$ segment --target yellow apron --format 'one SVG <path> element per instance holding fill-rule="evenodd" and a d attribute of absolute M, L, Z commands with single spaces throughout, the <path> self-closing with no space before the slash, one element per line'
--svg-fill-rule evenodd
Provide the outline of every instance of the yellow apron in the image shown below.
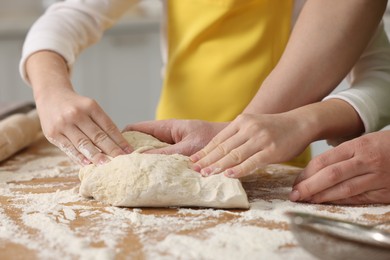
<path fill-rule="evenodd" d="M 167 0 L 167 26 L 168 58 L 161 97 L 157 112 L 157 119 L 199 119 L 216 122 L 231 121 L 242 112 L 257 92 L 261 84 L 277 63 L 285 47 L 289 36 L 291 26 L 292 0 Z M 295 164 L 300 166 L 306 163 L 309 158 L 308 154 L 296 159 Z"/>

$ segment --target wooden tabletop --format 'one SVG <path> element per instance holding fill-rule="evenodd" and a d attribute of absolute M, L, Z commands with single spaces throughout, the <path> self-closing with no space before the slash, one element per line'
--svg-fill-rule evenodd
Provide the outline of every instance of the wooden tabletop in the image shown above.
<path fill-rule="evenodd" d="M 286 211 L 300 211 L 335 217 L 370 224 L 390 219 L 390 206 L 365 206 L 355 207 L 293 203 L 287 200 L 292 182 L 301 169 L 283 165 L 273 165 L 243 180 L 243 184 L 252 206 L 249 210 L 229 210 L 182 208 L 148 208 L 140 209 L 112 207 L 90 199 L 81 198 L 78 193 L 79 182 L 78 169 L 62 152 L 42 138 L 32 146 L 0 165 L 0 259 L 187 259 L 316 259 L 300 246 L 290 230 L 288 218 L 284 215 Z"/>

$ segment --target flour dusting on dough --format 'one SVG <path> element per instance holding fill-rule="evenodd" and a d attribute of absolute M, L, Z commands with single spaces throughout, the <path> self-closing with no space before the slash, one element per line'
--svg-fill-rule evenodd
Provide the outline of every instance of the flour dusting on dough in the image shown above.
<path fill-rule="evenodd" d="M 223 175 L 215 175 L 205 178 L 191 169 L 191 163 L 188 157 L 183 155 L 146 154 L 140 153 L 148 149 L 165 147 L 170 144 L 163 143 L 152 136 L 137 132 L 125 132 L 124 136 L 136 151 L 131 154 L 122 155 L 112 159 L 109 163 L 100 166 L 90 165 L 83 167 L 80 171 L 79 176 L 81 181 L 80 194 L 85 197 L 91 197 L 114 206 L 143 207 L 191 206 L 222 208 L 248 208 L 249 204 L 246 194 L 239 180 L 228 178 Z"/>

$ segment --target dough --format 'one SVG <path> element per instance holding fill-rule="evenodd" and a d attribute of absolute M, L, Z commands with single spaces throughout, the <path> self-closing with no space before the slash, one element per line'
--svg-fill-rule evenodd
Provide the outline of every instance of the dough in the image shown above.
<path fill-rule="evenodd" d="M 99 201 L 115 206 L 134 207 L 158 207 L 181 206 L 225 208 L 249 208 L 247 196 L 239 180 L 225 177 L 221 174 L 208 177 L 203 177 L 198 173 L 190 169 L 191 163 L 188 157 L 182 155 L 144 154 L 140 152 L 150 149 L 169 145 L 158 140 L 151 136 L 138 132 L 125 132 L 124 136 L 135 150 L 132 154 L 117 156 L 108 163 L 99 166 L 89 165 L 80 169 L 79 176 L 81 183 L 79 193 L 85 197 L 92 197 Z"/>
<path fill-rule="evenodd" d="M 10 116 L 0 121 L 0 162 L 8 158 L 29 145 L 37 139 L 41 130 L 39 118 L 36 110 L 35 109 L 27 113 L 18 113 Z"/>

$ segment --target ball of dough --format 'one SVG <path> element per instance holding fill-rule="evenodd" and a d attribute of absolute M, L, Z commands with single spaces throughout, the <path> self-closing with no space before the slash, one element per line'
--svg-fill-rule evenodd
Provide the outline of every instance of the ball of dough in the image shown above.
<path fill-rule="evenodd" d="M 122 134 L 136 151 L 130 154 L 115 157 L 110 162 L 103 165 L 89 165 L 81 168 L 79 175 L 81 181 L 80 194 L 85 197 L 92 197 L 97 200 L 114 206 L 135 207 L 166 207 L 179 206 L 225 208 L 249 208 L 247 196 L 239 180 L 228 178 L 221 174 L 208 177 L 204 177 L 191 169 L 191 163 L 188 157 L 183 155 L 145 154 L 140 152 L 154 148 L 160 148 L 168 145 L 149 135 L 133 131 Z"/>

